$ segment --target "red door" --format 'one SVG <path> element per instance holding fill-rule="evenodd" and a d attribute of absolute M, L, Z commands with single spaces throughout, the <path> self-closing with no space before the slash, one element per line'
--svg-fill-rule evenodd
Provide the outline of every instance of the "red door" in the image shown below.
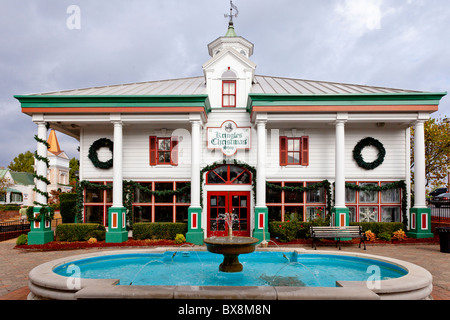
<path fill-rule="evenodd" d="M 229 212 L 233 213 L 233 235 L 238 236 L 250 236 L 250 225 L 249 221 L 250 203 L 250 192 L 246 191 L 233 192 L 223 191 L 217 192 L 208 192 L 208 225 L 207 236 L 227 236 L 228 234 L 227 227 L 225 221 L 225 213 Z"/>

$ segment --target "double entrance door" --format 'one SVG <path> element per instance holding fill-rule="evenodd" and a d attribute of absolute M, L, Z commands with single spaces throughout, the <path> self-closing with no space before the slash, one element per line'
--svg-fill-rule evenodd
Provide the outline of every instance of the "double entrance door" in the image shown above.
<path fill-rule="evenodd" d="M 207 233 L 207 236 L 228 236 L 228 230 L 225 221 L 225 213 L 233 213 L 233 221 L 232 228 L 234 236 L 250 236 L 250 191 L 208 191 Z"/>

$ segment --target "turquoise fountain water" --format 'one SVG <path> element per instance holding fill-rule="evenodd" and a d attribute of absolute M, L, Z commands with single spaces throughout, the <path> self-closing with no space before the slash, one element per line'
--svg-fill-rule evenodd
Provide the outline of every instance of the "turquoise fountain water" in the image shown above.
<path fill-rule="evenodd" d="M 217 266 L 222 262 L 223 256 L 203 251 L 169 251 L 164 253 L 120 254 L 83 259 L 61 265 L 53 269 L 55 273 L 64 276 L 69 276 L 68 267 L 74 265 L 80 268 L 80 278 L 95 279 L 120 279 L 119 285 L 204 286 L 281 286 L 336 287 L 336 281 L 367 281 L 372 274 L 374 267 L 379 271 L 380 280 L 402 277 L 407 274 L 405 270 L 392 264 L 370 259 L 349 256 L 317 254 L 298 254 L 294 252 L 255 252 L 240 256 L 240 262 L 245 266 L 241 272 L 230 273 L 218 271 Z"/>

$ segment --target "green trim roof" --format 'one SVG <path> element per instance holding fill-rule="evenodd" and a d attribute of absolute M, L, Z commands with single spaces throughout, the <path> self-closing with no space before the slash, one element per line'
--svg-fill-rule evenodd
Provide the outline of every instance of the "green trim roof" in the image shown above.
<path fill-rule="evenodd" d="M 34 185 L 34 178 L 33 173 L 25 172 L 13 172 L 11 171 L 10 173 L 16 184 L 25 185 Z"/>

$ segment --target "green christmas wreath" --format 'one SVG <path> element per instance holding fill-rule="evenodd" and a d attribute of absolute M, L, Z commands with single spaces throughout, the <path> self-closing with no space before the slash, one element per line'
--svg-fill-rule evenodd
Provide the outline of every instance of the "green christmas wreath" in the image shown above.
<path fill-rule="evenodd" d="M 91 161 L 95 167 L 102 169 L 108 169 L 112 167 L 113 165 L 113 158 L 107 161 L 103 162 L 98 159 L 98 150 L 103 147 L 108 147 L 112 154 L 113 152 L 113 143 L 110 139 L 104 138 L 102 138 L 97 140 L 90 146 L 89 150 L 89 154 L 88 156 Z"/>
<path fill-rule="evenodd" d="M 353 157 L 358 165 L 359 166 L 367 170 L 372 170 L 376 168 L 381 165 L 384 161 L 385 155 L 386 155 L 386 151 L 382 143 L 376 139 L 369 137 L 367 137 L 358 142 L 358 143 L 353 150 Z M 374 146 L 378 151 L 378 158 L 374 161 L 369 163 L 365 162 L 362 156 L 362 150 L 369 146 Z"/>

